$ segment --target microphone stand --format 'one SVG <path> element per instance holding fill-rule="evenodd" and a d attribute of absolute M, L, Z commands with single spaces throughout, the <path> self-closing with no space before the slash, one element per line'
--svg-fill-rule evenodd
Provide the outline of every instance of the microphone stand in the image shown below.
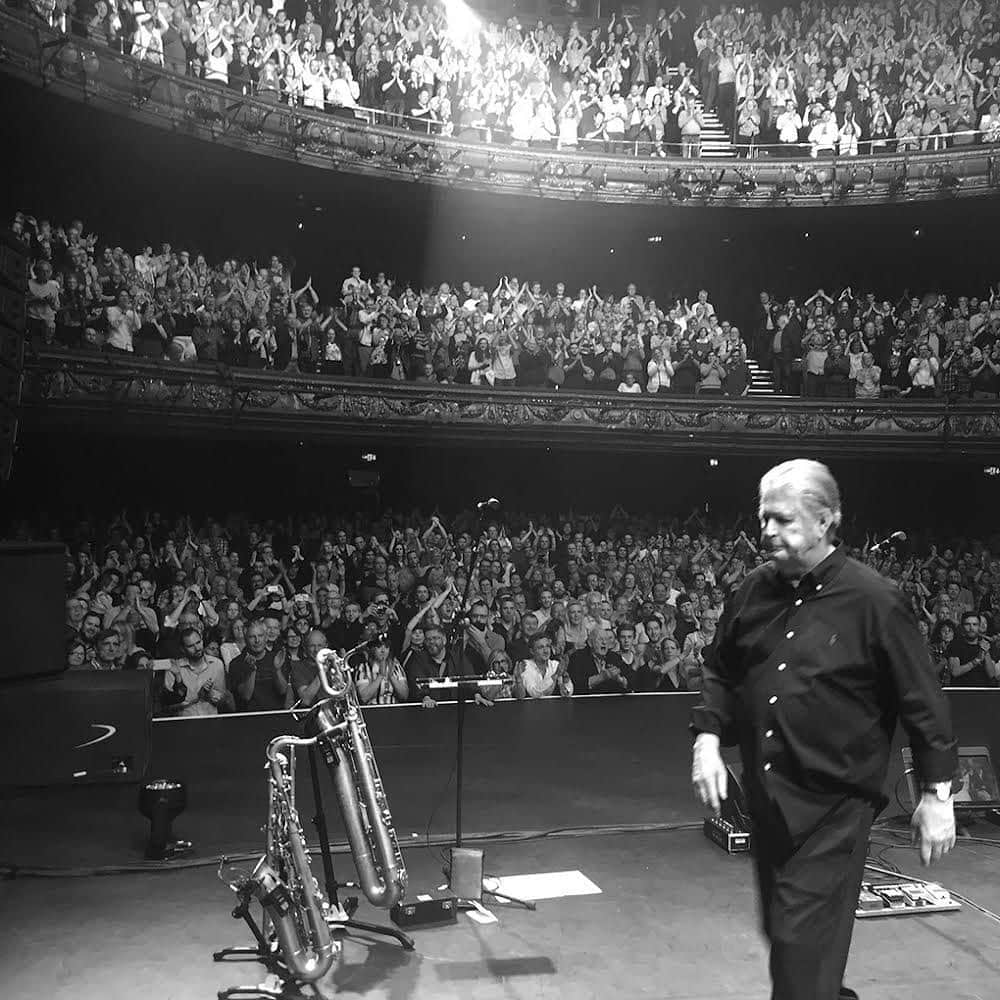
<path fill-rule="evenodd" d="M 466 695 L 460 682 L 456 687 L 456 763 L 455 848 L 462 848 L 462 820 L 464 741 Z M 464 629 L 467 625 L 465 618 L 465 607 L 471 585 L 472 577 L 478 563 L 481 548 L 485 507 L 481 507 L 477 526 L 479 537 L 475 543 L 458 612 L 446 635 L 445 663 L 450 667 L 452 663 L 453 640 L 458 628 Z M 487 889 L 480 879 L 480 895 L 486 895 L 525 907 L 530 910 L 536 910 L 534 901 L 520 899 Z M 446 871 L 450 887 L 453 876 L 450 863 Z M 466 900 L 458 900 L 466 908 L 472 908 L 473 904 Z M 460 660 L 456 666 L 460 668 Z"/>

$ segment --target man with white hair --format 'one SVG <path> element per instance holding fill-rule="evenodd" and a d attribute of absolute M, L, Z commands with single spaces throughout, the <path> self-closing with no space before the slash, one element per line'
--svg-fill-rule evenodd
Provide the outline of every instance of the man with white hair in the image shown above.
<path fill-rule="evenodd" d="M 699 799 L 717 812 L 727 793 L 727 774 L 719 745 L 740 745 L 752 829 L 763 930 L 769 941 L 773 1000 L 836 1000 L 858 995 L 842 985 L 872 820 L 887 802 L 883 792 L 895 725 L 899 717 L 909 739 L 924 793 L 912 819 L 924 865 L 943 856 L 956 842 L 951 795 L 958 765 L 948 709 L 903 591 L 851 557 L 835 541 L 842 514 L 839 489 L 827 466 L 798 459 L 778 464 L 761 478 L 758 510 L 763 547 L 770 560 L 750 573 L 727 605 L 712 649 L 706 650 L 701 703 L 693 711 L 694 752 L 692 780 Z"/>

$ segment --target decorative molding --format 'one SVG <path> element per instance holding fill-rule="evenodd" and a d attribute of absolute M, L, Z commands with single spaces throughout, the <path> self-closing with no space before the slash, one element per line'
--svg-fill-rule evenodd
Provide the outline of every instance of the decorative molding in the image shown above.
<path fill-rule="evenodd" d="M 27 424 L 88 426 L 98 430 L 168 431 L 195 427 L 223 435 L 246 432 L 348 438 L 381 437 L 511 443 L 514 430 L 520 443 L 555 442 L 589 448 L 671 451 L 681 448 L 727 447 L 731 449 L 781 451 L 812 444 L 830 451 L 871 454 L 919 453 L 937 457 L 961 457 L 972 452 L 993 452 L 1000 440 L 1000 409 L 987 403 L 937 404 L 878 401 L 778 401 L 763 399 L 654 398 L 542 389 L 482 389 L 465 386 L 425 386 L 388 380 L 339 379 L 197 365 L 159 364 L 115 356 L 46 352 L 28 362 L 23 411 Z"/>

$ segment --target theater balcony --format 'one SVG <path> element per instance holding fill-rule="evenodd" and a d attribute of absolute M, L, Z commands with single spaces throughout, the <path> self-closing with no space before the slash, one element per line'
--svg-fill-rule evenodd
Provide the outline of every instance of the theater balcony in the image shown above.
<path fill-rule="evenodd" d="M 644 155 L 638 147 L 628 156 L 513 147 L 469 129 L 459 140 L 390 126 L 384 113 L 360 108 L 333 114 L 259 100 L 211 83 L 165 71 L 84 39 L 55 32 L 25 14 L 4 7 L 0 12 L 0 72 L 62 97 L 179 135 L 256 154 L 334 171 L 448 188 L 595 203 L 698 207 L 779 208 L 897 203 L 987 196 L 1000 187 L 1000 147 L 975 144 L 938 151 L 881 152 L 854 157 L 786 158 L 775 147 L 752 159 L 712 160 Z"/>
<path fill-rule="evenodd" d="M 493 390 L 467 386 L 439 385 L 432 388 L 389 380 L 348 379 L 211 366 L 143 362 L 116 355 L 42 351 L 27 360 L 22 413 L 25 429 L 185 435 L 198 431 L 220 439 L 259 436 L 338 441 L 433 442 L 443 444 L 558 444 L 562 447 L 665 454 L 709 449 L 773 454 L 816 449 L 827 455 L 904 456 L 943 460 L 995 455 L 1000 433 L 1000 411 L 994 403 L 935 401 L 771 400 L 764 398 L 644 397 L 538 388 Z"/>

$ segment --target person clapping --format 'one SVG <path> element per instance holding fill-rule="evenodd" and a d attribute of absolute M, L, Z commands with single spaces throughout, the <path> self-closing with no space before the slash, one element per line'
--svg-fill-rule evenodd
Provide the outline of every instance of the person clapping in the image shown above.
<path fill-rule="evenodd" d="M 547 697 L 556 693 L 567 698 L 573 694 L 573 684 L 568 675 L 565 664 L 552 657 L 551 639 L 543 633 L 536 633 L 530 641 L 531 657 L 518 662 L 514 669 L 514 696 L 519 699 Z"/>

